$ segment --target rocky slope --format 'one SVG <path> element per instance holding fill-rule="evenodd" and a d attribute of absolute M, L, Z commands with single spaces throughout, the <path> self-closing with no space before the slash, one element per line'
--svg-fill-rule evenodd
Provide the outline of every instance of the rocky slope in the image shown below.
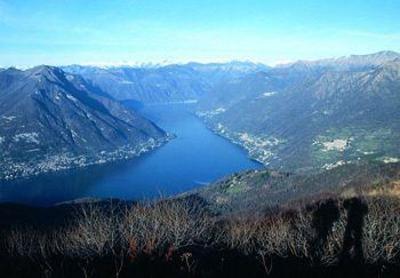
<path fill-rule="evenodd" d="M 104 162 L 137 155 L 144 151 L 151 149 L 162 143 L 167 137 L 165 132 L 146 119 L 127 109 L 104 92 L 88 83 L 78 76 L 64 73 L 60 68 L 45 66 L 40 66 L 24 71 L 11 68 L 0 72 L 0 179 L 9 179 L 17 177 L 33 175 L 43 172 Z"/>

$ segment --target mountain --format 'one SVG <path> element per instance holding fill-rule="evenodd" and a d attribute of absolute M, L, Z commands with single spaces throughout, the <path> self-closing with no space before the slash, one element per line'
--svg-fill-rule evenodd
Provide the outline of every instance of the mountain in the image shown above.
<path fill-rule="evenodd" d="M 347 59 L 332 60 L 329 67 L 321 68 L 321 64 L 328 64 L 320 61 L 306 64 L 299 63 L 284 67 L 273 68 L 266 72 L 244 76 L 235 82 L 209 94 L 209 99 L 200 102 L 198 115 L 203 118 L 212 129 L 246 148 L 252 157 L 271 167 L 286 170 L 309 171 L 327 169 L 362 159 L 369 159 L 393 162 L 400 159 L 398 144 L 400 137 L 400 60 L 395 52 L 382 52 L 370 55 L 351 56 Z"/>
<path fill-rule="evenodd" d="M 290 64 L 273 67 L 247 62 L 213 63 L 208 64 L 192 63 L 187 64 L 145 67 L 116 67 L 106 68 L 82 66 L 65 66 L 64 70 L 71 73 L 82 75 L 85 86 L 108 92 L 116 99 L 132 102 L 137 106 L 151 103 L 198 102 L 197 113 L 211 129 L 247 149 L 251 157 L 273 168 L 294 171 L 320 171 L 363 159 L 393 162 L 400 159 L 400 152 L 397 146 L 400 138 L 400 97 L 398 93 L 400 89 L 400 54 L 392 51 L 383 51 L 377 53 L 311 61 L 300 61 Z"/>
<path fill-rule="evenodd" d="M 204 79 L 207 80 L 210 85 L 214 85 L 217 83 L 224 82 L 227 80 L 232 79 L 239 78 L 248 74 L 254 73 L 262 71 L 269 71 L 270 67 L 260 63 L 247 62 L 237 61 L 233 61 L 225 63 L 211 63 L 205 64 L 192 62 L 185 65 L 186 67 L 190 67 L 192 69 L 200 76 Z"/>
<path fill-rule="evenodd" d="M 68 74 L 56 67 L 41 66 L 23 71 L 11 68 L 0 72 L 0 169 L 0 178 L 12 178 L 37 174 L 43 172 L 104 162 L 137 155 L 146 150 L 151 149 L 162 143 L 166 138 L 166 133 L 149 121 L 123 106 L 101 90 L 93 86 L 77 75 Z"/>
<path fill-rule="evenodd" d="M 198 98 L 209 86 L 199 78 L 194 71 L 188 68 L 177 65 L 171 65 L 171 66 L 151 68 L 122 67 L 110 68 L 86 67 L 82 66 L 64 67 L 65 71 L 83 76 L 88 81 L 106 91 L 115 98 L 121 100 L 136 100 L 145 103 L 153 103 L 172 102 L 193 100 Z"/>
<path fill-rule="evenodd" d="M 332 58 L 313 61 L 298 61 L 294 63 L 284 65 L 280 65 L 276 68 L 290 68 L 304 69 L 308 67 L 312 69 L 349 70 L 364 70 L 369 68 L 378 66 L 383 64 L 400 58 L 400 53 L 392 51 L 381 51 L 376 53 L 371 54 L 359 55 L 355 55 L 345 56 L 337 58 Z"/>
<path fill-rule="evenodd" d="M 196 101 L 204 96 L 213 87 L 215 83 L 227 77 L 235 76 L 242 76 L 248 73 L 258 71 L 267 67 L 263 65 L 246 62 L 229 62 L 231 63 L 213 64 L 190 63 L 182 65 L 172 65 L 148 67 L 118 67 L 102 68 L 98 67 L 73 65 L 62 67 L 67 72 L 80 75 L 93 84 L 99 87 L 117 99 L 122 100 L 134 100 L 146 103 L 191 102 Z"/>

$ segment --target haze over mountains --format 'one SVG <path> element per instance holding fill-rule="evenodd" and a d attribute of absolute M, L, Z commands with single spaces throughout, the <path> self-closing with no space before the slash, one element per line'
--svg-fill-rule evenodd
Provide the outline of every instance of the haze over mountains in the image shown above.
<path fill-rule="evenodd" d="M 14 69 L 0 70 L 0 139 L 2 166 L 5 176 L 29 175 L 38 171 L 27 165 L 38 165 L 42 169 L 59 169 L 71 164 L 78 166 L 126 157 L 157 146 L 166 139 L 166 134 L 152 123 L 123 106 L 119 101 L 136 101 L 145 104 L 187 102 L 198 102 L 196 106 L 197 115 L 214 131 L 247 149 L 251 157 L 273 168 L 295 171 L 317 171 L 332 168 L 363 159 L 396 162 L 400 157 L 398 146 L 400 136 L 400 54 L 392 51 L 384 51 L 368 55 L 360 55 L 315 61 L 302 61 L 273 67 L 247 62 L 238 62 L 206 64 L 195 63 L 148 67 L 115 67 L 107 68 L 73 65 L 60 68 L 43 66 L 23 71 Z"/>
<path fill-rule="evenodd" d="M 268 69 L 265 65 L 246 62 L 232 62 L 220 64 L 208 64 L 192 63 L 181 65 L 174 65 L 147 67 L 115 67 L 105 68 L 75 65 L 62 67 L 64 71 L 79 74 L 117 99 L 122 100 L 135 100 L 147 103 L 159 103 L 172 102 L 193 101 L 203 97 L 205 93 L 210 91 L 214 84 L 220 82 L 226 78 L 238 77 L 251 72 L 255 72 Z"/>

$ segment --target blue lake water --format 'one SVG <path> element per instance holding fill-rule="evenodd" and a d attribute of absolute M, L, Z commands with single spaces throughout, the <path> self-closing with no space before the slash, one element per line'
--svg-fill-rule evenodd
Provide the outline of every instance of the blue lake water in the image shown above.
<path fill-rule="evenodd" d="M 165 145 L 153 151 L 128 161 L 122 161 L 106 165 L 98 166 L 43 175 L 30 179 L 16 181 L 0 184 L 0 202 L 15 202 L 43 206 L 50 205 L 74 199 L 88 197 L 132 199 L 150 199 L 160 196 L 168 196 L 205 185 L 231 173 L 247 169 L 263 167 L 258 163 L 249 159 L 243 149 L 216 135 L 206 128 L 202 122 L 190 112 L 190 105 L 175 104 L 173 105 L 154 105 L 141 108 L 140 112 L 168 132 L 174 133 L 177 137 Z"/>

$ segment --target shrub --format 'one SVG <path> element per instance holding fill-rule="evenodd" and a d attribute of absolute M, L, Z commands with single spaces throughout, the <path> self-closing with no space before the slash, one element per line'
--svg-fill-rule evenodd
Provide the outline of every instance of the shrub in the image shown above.
<path fill-rule="evenodd" d="M 1 240 L 1 253 L 4 258 L 25 258 L 48 274 L 61 265 L 55 258 L 67 258 L 73 261 L 86 277 L 97 266 L 96 262 L 104 260 L 112 265 L 114 275 L 118 276 L 128 264 L 143 262 L 138 258 L 147 258 L 164 263 L 175 263 L 190 273 L 195 273 L 198 261 L 212 254 L 219 256 L 221 250 L 233 251 L 252 260 L 266 272 L 270 273 L 274 258 L 299 260 L 311 266 L 336 266 L 346 262 L 344 258 L 354 259 L 357 252 L 361 250 L 362 263 L 373 265 L 400 265 L 400 200 L 386 195 L 365 195 L 347 198 L 329 196 L 325 199 L 315 200 L 309 204 L 298 203 L 294 206 L 270 210 L 268 214 L 232 214 L 221 216 L 212 214 L 203 206 L 188 200 L 166 200 L 155 203 L 124 205 L 111 203 L 105 204 L 87 204 L 78 209 L 73 220 L 63 227 L 44 230 L 37 227 L 18 227 L 8 230 L 3 230 Z M 194 252 L 197 248 L 208 250 L 202 258 Z M 358 238 L 353 238 L 360 227 L 361 233 Z"/>

